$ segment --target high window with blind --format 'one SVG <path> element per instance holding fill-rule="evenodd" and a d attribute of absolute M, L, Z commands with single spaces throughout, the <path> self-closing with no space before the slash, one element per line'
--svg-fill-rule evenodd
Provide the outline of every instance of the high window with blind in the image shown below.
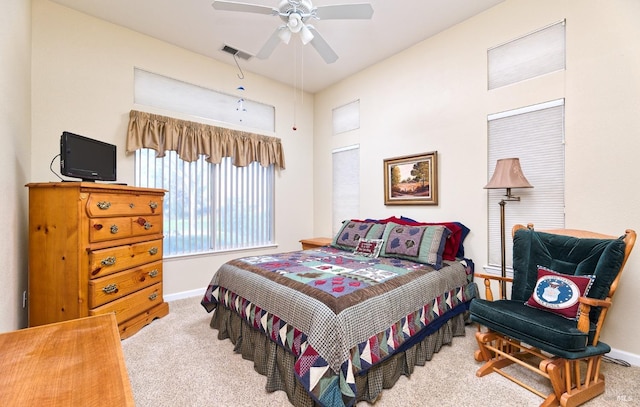
<path fill-rule="evenodd" d="M 565 31 L 565 20 L 554 24 L 490 49 L 487 53 L 488 63 L 488 89 L 494 89 L 553 72 L 565 69 L 565 50 L 566 46 Z"/>
<path fill-rule="evenodd" d="M 157 107 L 180 114 L 185 113 L 199 121 L 189 121 L 131 110 L 127 140 L 127 152 L 135 152 L 135 186 L 167 189 L 164 202 L 164 256 L 180 256 L 270 246 L 275 244 L 274 215 L 275 169 L 284 169 L 284 153 L 279 139 L 238 130 L 214 126 L 196 118 L 203 117 L 202 106 L 208 106 L 207 116 L 241 129 L 247 125 L 267 131 L 273 128 L 275 109 L 240 99 L 245 109 L 238 114 L 237 99 L 214 91 L 168 78 L 136 70 L 135 102 L 139 105 Z M 196 110 L 191 110 L 189 106 L 196 106 Z"/>
<path fill-rule="evenodd" d="M 503 158 L 518 157 L 524 174 L 533 188 L 511 190 L 512 194 L 521 197 L 520 201 L 508 202 L 505 211 L 505 230 L 508 237 L 514 224 L 521 223 L 533 223 L 536 228 L 543 229 L 564 228 L 564 100 L 561 99 L 491 115 L 488 118 L 488 166 L 487 179 L 491 179 L 497 160 Z M 488 194 L 489 264 L 489 268 L 499 268 L 501 261 L 500 217 L 499 203 L 505 193 L 504 189 L 489 189 Z M 506 252 L 507 268 L 511 268 L 512 253 L 510 239 L 507 239 Z"/>

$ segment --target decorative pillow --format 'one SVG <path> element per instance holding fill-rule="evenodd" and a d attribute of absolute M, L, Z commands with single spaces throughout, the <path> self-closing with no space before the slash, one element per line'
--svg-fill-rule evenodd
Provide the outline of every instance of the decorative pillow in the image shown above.
<path fill-rule="evenodd" d="M 460 258 L 464 258 L 464 241 L 469 233 L 470 233 L 470 229 L 463 224 L 459 222 L 452 222 L 458 225 L 461 229 L 461 236 L 460 243 L 458 251 L 456 255 L 456 257 Z"/>
<path fill-rule="evenodd" d="M 360 239 L 353 254 L 373 258 L 377 258 L 380 252 L 382 247 L 383 241 L 382 239 Z"/>
<path fill-rule="evenodd" d="M 595 278 L 594 276 L 579 276 L 562 274 L 538 265 L 538 277 L 536 285 L 531 296 L 525 303 L 525 305 L 554 313 L 568 319 L 577 320 L 579 317 L 579 297 L 586 296 Z"/>
<path fill-rule="evenodd" d="M 443 253 L 443 259 L 452 261 L 456 260 L 456 257 L 464 257 L 464 249 L 462 246 L 462 242 L 470 230 L 458 222 L 418 222 L 412 219 L 402 216 L 401 218 L 393 217 L 382 219 L 378 222 L 385 223 L 389 223 L 391 222 L 402 225 L 415 225 L 419 226 L 428 225 L 441 225 L 449 229 L 450 233 L 445 242 L 445 245 Z"/>
<path fill-rule="evenodd" d="M 442 267 L 442 255 L 445 243 L 450 231 L 445 227 L 440 225 L 436 226 L 420 225 L 402 225 L 394 222 L 390 222 L 386 224 L 382 238 L 384 241 L 381 256 L 386 257 L 394 257 L 411 260 L 417 262 L 431 265 L 438 270 Z"/>
<path fill-rule="evenodd" d="M 354 250 L 361 239 L 380 239 L 384 230 L 385 225 L 372 222 L 366 222 L 355 220 L 343 221 L 343 225 L 332 241 L 331 246 L 337 248 L 345 250 Z"/>
<path fill-rule="evenodd" d="M 460 247 L 462 238 L 462 228 L 457 224 L 453 222 L 437 222 L 432 223 L 423 223 L 429 225 L 440 225 L 446 227 L 452 233 L 447 237 L 443 253 L 443 259 L 452 261 L 456 260 L 456 257 Z"/>

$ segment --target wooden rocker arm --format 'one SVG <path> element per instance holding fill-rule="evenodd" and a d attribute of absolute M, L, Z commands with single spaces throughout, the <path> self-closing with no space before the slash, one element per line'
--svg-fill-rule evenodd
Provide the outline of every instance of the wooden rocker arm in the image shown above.
<path fill-rule="evenodd" d="M 485 298 L 489 301 L 493 301 L 494 298 L 491 287 L 491 280 L 510 282 L 514 279 L 510 277 L 504 277 L 493 275 L 478 273 L 474 273 L 474 277 L 482 278 L 484 279 L 485 291 Z"/>
<path fill-rule="evenodd" d="M 612 304 L 611 300 L 607 299 L 602 300 L 582 296 L 584 297 L 579 297 L 579 301 L 581 304 L 585 304 L 589 306 L 603 307 L 607 308 L 611 306 Z"/>
<path fill-rule="evenodd" d="M 580 316 L 578 322 L 577 328 L 584 333 L 589 333 L 590 324 L 589 315 L 590 315 L 591 307 L 600 307 L 604 308 L 600 316 L 597 327 L 593 345 L 596 345 L 599 338 L 600 330 L 606 314 L 606 310 L 613 304 L 609 297 L 603 300 L 586 297 L 579 297 L 580 309 Z"/>

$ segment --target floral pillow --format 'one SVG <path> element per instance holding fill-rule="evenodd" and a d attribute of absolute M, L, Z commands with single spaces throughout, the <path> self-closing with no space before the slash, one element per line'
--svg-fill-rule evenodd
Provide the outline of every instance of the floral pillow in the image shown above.
<path fill-rule="evenodd" d="M 568 319 L 577 320 L 579 317 L 579 297 L 586 296 L 596 276 L 579 276 L 562 274 L 538 265 L 538 277 L 536 285 L 531 296 L 525 303 L 525 305 L 554 313 Z"/>
<path fill-rule="evenodd" d="M 440 225 L 403 225 L 392 222 L 386 224 L 382 238 L 384 241 L 381 256 L 386 257 L 393 257 L 411 260 L 417 262 L 431 265 L 437 269 L 442 268 L 443 253 L 446 240 L 450 233 L 449 229 Z"/>
<path fill-rule="evenodd" d="M 356 248 L 352 254 L 373 258 L 377 258 L 382 248 L 383 240 L 381 239 L 360 239 Z"/>
<path fill-rule="evenodd" d="M 332 241 L 331 246 L 340 249 L 353 251 L 357 246 L 361 238 L 362 239 L 380 239 L 384 230 L 385 225 L 372 222 L 353 220 L 343 221 L 343 225 Z"/>

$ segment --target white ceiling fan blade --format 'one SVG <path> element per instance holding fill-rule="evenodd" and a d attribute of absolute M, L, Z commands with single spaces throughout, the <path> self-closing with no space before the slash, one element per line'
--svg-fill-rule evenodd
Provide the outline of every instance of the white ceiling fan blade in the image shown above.
<path fill-rule="evenodd" d="M 288 30 L 287 26 L 281 26 L 274 31 L 267 41 L 256 55 L 257 59 L 267 59 L 273 53 L 275 49 L 279 44 L 283 40 L 280 34 L 282 30 Z"/>
<path fill-rule="evenodd" d="M 259 5 L 244 3 L 228 1 L 219 1 L 217 0 L 212 2 L 212 7 L 217 10 L 227 11 L 248 12 L 261 14 L 272 15 L 277 14 L 278 11 L 270 7 Z"/>
<path fill-rule="evenodd" d="M 315 14 L 320 20 L 337 19 L 371 19 L 374 11 L 370 4 L 346 4 L 342 5 L 337 5 L 317 6 Z"/>
<path fill-rule="evenodd" d="M 308 30 L 313 34 L 313 38 L 310 42 L 311 44 L 316 50 L 328 65 L 338 60 L 338 56 L 324 39 L 313 26 L 307 25 Z"/>

